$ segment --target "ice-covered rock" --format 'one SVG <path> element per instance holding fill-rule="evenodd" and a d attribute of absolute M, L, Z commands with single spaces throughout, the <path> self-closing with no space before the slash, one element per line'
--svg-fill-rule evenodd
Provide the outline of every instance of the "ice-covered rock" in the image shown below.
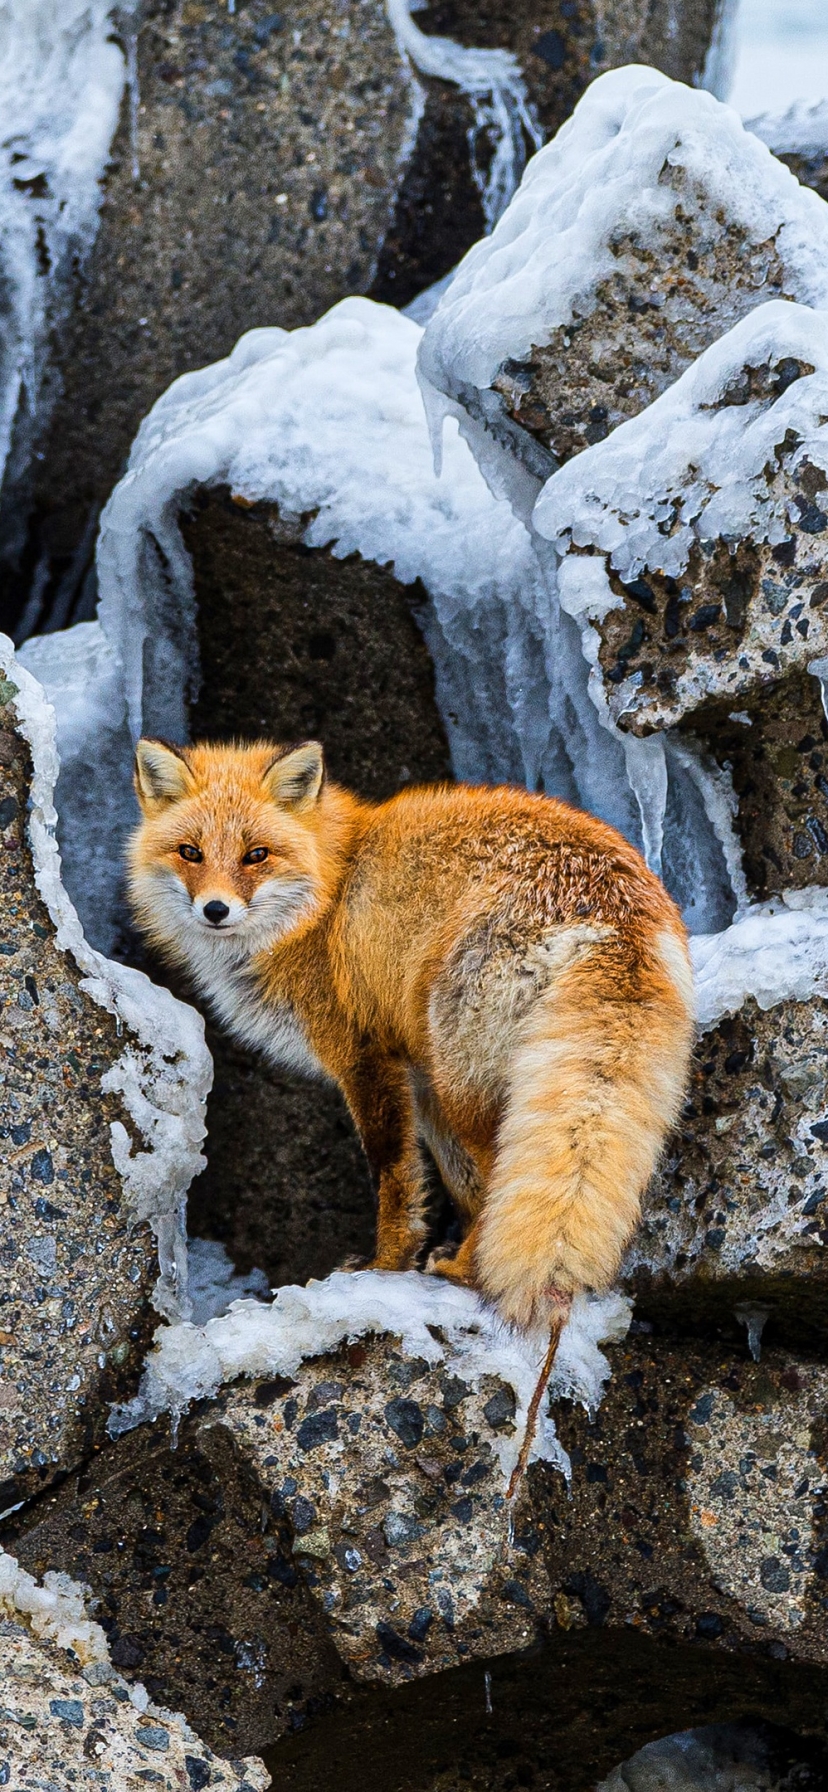
<path fill-rule="evenodd" d="M 495 488 L 508 490 L 524 514 L 553 468 L 605 436 L 664 392 L 703 350 L 764 299 L 785 296 L 816 307 L 828 304 L 828 213 L 815 194 L 802 188 L 726 105 L 667 79 L 652 68 L 631 67 L 606 74 L 588 89 L 572 117 L 529 165 L 520 188 L 492 235 L 469 251 L 426 330 L 419 365 L 434 417 L 455 410 Z"/>
<path fill-rule="evenodd" d="M 0 760 L 4 874 L 0 1047 L 3 1056 L 2 1119 L 4 1142 L 2 1393 L 0 1444 L 3 1504 L 7 1506 L 78 1460 L 105 1423 L 106 1401 L 128 1385 L 152 1324 L 150 1305 L 170 1318 L 186 1310 L 186 1258 L 182 1213 L 188 1184 L 203 1163 L 204 1103 L 212 1072 L 200 1017 L 140 974 L 103 958 L 88 945 L 64 887 L 54 833 L 53 791 L 58 765 L 54 744 L 54 717 L 41 690 L 3 636 L 0 640 Z"/>
<path fill-rule="evenodd" d="M 221 1786 L 227 1792 L 264 1792 L 271 1780 L 261 1761 L 253 1757 L 237 1760 L 219 1759 L 196 1735 L 183 1716 L 155 1705 L 141 1684 L 128 1685 L 110 1662 L 103 1630 L 88 1619 L 84 1607 L 84 1589 L 63 1574 L 48 1572 L 42 1586 L 11 1557 L 0 1551 L 0 1678 L 5 1692 L 2 1720 L 2 1774 L 17 1783 L 105 1785 L 112 1792 L 137 1792 L 148 1780 L 169 1792 L 185 1787 Z"/>
<path fill-rule="evenodd" d="M 365 1272 L 280 1290 L 271 1307 L 242 1302 L 202 1327 L 183 1325 L 159 1332 L 136 1401 L 112 1418 L 115 1432 L 167 1410 L 178 1416 L 195 1400 L 213 1399 L 202 1422 L 225 1427 L 284 1525 L 290 1552 L 323 1610 L 334 1646 L 357 1679 L 395 1680 L 444 1668 L 471 1654 L 491 1655 L 525 1645 L 532 1638 L 546 1602 L 545 1577 L 522 1541 L 505 1496 L 546 1342 L 514 1335 L 469 1291 L 418 1275 Z M 552 1391 L 596 1409 L 610 1370 L 598 1344 L 624 1336 L 630 1312 L 622 1298 L 580 1299 L 561 1340 Z M 531 1456 L 568 1473 L 550 1418 L 541 1414 Z"/>
<path fill-rule="evenodd" d="M 564 558 L 558 575 L 562 606 L 579 624 L 594 703 L 622 730 L 643 736 L 679 726 L 700 738 L 732 782 L 751 892 L 760 896 L 828 878 L 828 734 L 818 674 L 828 651 L 828 430 L 828 313 L 777 302 L 760 307 L 703 354 L 672 387 L 643 412 L 553 475 L 534 506 L 533 526 Z"/>

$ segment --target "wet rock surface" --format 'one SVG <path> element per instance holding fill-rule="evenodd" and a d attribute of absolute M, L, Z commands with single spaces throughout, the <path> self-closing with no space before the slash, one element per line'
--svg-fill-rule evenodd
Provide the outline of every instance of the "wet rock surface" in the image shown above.
<path fill-rule="evenodd" d="M 0 1136 L 2 1140 L 2 1193 L 0 1329 L 0 1505 L 7 1508 L 80 1460 L 103 1427 L 108 1401 L 133 1382 L 158 1317 L 149 1304 L 160 1271 L 150 1225 L 138 1223 L 113 1157 L 111 1127 L 134 1134 L 133 1122 L 117 1089 L 105 1093 L 101 1081 L 121 1063 L 131 1042 L 118 1019 L 93 1000 L 71 955 L 57 946 L 55 925 L 36 887 L 26 823 L 32 777 L 30 750 L 17 725 L 13 688 L 5 679 L 0 685 L 0 827 L 2 831 L 2 922 L 0 926 Z"/>
<path fill-rule="evenodd" d="M 650 1743 L 614 1770 L 599 1788 L 597 1792 L 692 1792 L 733 1792 L 748 1779 L 755 1792 L 792 1792 L 793 1787 L 815 1792 L 823 1784 L 828 1762 L 820 1745 L 796 1737 L 792 1732 L 764 1723 L 745 1722 L 706 1726 Z"/>
<path fill-rule="evenodd" d="M 407 783 L 436 782 L 450 776 L 449 753 L 435 699 L 432 664 L 415 619 L 419 587 L 402 587 L 390 570 L 352 556 L 339 561 L 327 549 L 308 549 L 272 506 L 243 507 L 223 491 L 203 491 L 183 532 L 193 560 L 202 684 L 190 717 L 193 738 L 321 738 L 331 775 L 370 800 L 383 800 Z M 191 1229 L 223 1239 L 238 1265 L 263 1267 L 274 1283 L 327 1274 L 351 1252 L 369 1253 L 373 1236 L 373 1199 L 367 1167 L 343 1100 L 335 1089 L 275 1071 L 215 1031 L 210 1034 L 216 1074 L 208 1108 L 208 1169 L 193 1187 L 189 1208 Z"/>
<path fill-rule="evenodd" d="M 26 1783 L 91 1787 L 104 1785 L 113 1792 L 138 1792 L 149 1783 L 167 1792 L 213 1787 L 240 1792 L 263 1792 L 271 1781 L 260 1760 L 218 1760 L 181 1717 L 143 1702 L 133 1703 L 123 1678 L 108 1663 L 97 1660 L 82 1668 L 71 1652 L 46 1639 L 34 1637 L 24 1622 L 5 1617 L 0 1620 L 0 1680 L 3 1690 L 3 1708 L 0 1712 L 0 1770 L 5 1784 Z"/>
<path fill-rule="evenodd" d="M 770 1336 L 823 1349 L 828 1319 L 828 1269 L 825 1258 L 828 1180 L 825 1068 L 828 1039 L 828 1003 L 816 998 L 809 1002 L 784 1002 L 763 1013 L 754 1000 L 701 1036 L 695 1051 L 688 1097 L 680 1126 L 645 1197 L 643 1222 L 629 1254 L 626 1274 L 640 1313 L 699 1330 L 716 1323 L 737 1336 L 739 1308 L 757 1304 L 771 1323 Z"/>
<path fill-rule="evenodd" d="M 94 1616 L 105 1632 L 113 1665 L 130 1684 L 140 1680 L 156 1703 L 185 1711 L 196 1729 L 224 1757 L 259 1749 L 321 1712 L 342 1683 L 342 1670 L 318 1613 L 256 1477 L 240 1457 L 223 1427 L 202 1425 L 195 1419 L 183 1423 L 173 1449 L 167 1422 L 130 1435 L 93 1456 L 83 1470 L 6 1526 L 6 1543 L 25 1569 L 39 1577 L 57 1568 L 90 1586 Z"/>
<path fill-rule="evenodd" d="M 589 1624 L 626 1626 L 660 1637 L 698 1638 L 724 1648 L 758 1648 L 773 1658 L 824 1661 L 826 1596 L 824 1415 L 826 1383 L 822 1366 L 770 1351 L 755 1365 L 703 1344 L 675 1346 L 663 1339 L 634 1339 L 614 1353 L 614 1380 L 592 1425 L 575 1412 L 558 1412 L 559 1432 L 573 1462 L 571 1497 L 561 1498 L 554 1483 L 532 1471 L 556 1618 L 562 1628 Z"/>

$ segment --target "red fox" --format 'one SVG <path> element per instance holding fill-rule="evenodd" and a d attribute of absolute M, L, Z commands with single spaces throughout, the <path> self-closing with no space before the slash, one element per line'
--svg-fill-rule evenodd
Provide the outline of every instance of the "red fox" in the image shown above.
<path fill-rule="evenodd" d="M 457 1253 L 434 1251 L 426 1267 L 477 1289 L 518 1326 L 547 1325 L 576 1290 L 609 1288 L 636 1223 L 640 1199 L 683 1098 L 693 1031 L 692 983 L 685 932 L 676 907 L 636 851 L 613 828 L 559 801 L 514 788 L 412 787 L 375 806 L 327 780 L 320 744 L 195 745 L 184 749 L 142 739 L 137 748 L 135 782 L 143 817 L 129 846 L 129 891 L 137 922 L 154 947 L 185 972 L 232 1033 L 274 1061 L 333 1078 L 345 1094 L 377 1185 L 378 1211 L 375 1268 L 402 1270 L 415 1266 L 423 1247 L 425 1187 L 419 1142 L 429 1147 L 467 1228 Z"/>

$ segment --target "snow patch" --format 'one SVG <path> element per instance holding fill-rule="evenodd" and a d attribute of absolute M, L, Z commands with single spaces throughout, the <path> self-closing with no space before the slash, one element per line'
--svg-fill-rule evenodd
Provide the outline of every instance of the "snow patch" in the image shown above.
<path fill-rule="evenodd" d="M 775 155 L 794 154 L 809 156 L 828 156 L 828 101 L 822 100 L 811 104 L 799 100 L 782 113 L 766 113 L 746 121 L 745 128 L 759 138 Z"/>
<path fill-rule="evenodd" d="M 107 1640 L 101 1627 L 88 1617 L 85 1603 L 90 1590 L 65 1574 L 51 1571 L 46 1573 L 41 1585 L 20 1566 L 15 1558 L 0 1547 L 0 1610 L 8 1617 L 24 1620 L 34 1636 L 54 1643 L 60 1648 L 71 1652 L 81 1664 L 109 1663 Z"/>
<path fill-rule="evenodd" d="M 761 1009 L 768 1009 L 785 1000 L 804 1001 L 816 996 L 828 996 L 828 889 L 816 887 L 784 893 L 765 903 L 751 906 L 725 931 L 710 936 L 696 936 L 690 943 L 696 990 L 697 1019 L 702 1028 L 713 1027 L 723 1016 L 736 1013 L 749 997 L 753 997 Z"/>
<path fill-rule="evenodd" d="M 136 1221 L 149 1220 L 156 1238 L 160 1273 L 153 1299 L 159 1313 L 173 1320 L 187 1313 L 185 1214 L 187 1188 L 205 1163 L 199 1148 L 205 1132 L 205 1103 L 212 1079 L 212 1062 L 205 1044 L 202 1016 L 138 971 L 105 958 L 87 943 L 77 912 L 64 889 L 55 831 L 57 818 L 53 796 L 60 768 L 55 742 L 55 715 L 40 686 L 17 658 L 9 638 L 0 635 L 0 670 L 15 689 L 14 703 L 21 733 L 29 744 L 33 765 L 28 831 L 37 887 L 55 927 L 57 947 L 71 955 L 83 975 L 81 989 L 130 1032 L 130 1043 L 100 1081 L 104 1091 L 118 1092 L 147 1149 L 136 1150 L 124 1125 L 115 1121 L 111 1128 L 112 1153 Z"/>
<path fill-rule="evenodd" d="M 372 1334 L 394 1336 L 403 1355 L 445 1365 L 475 1387 L 484 1376 L 499 1376 L 514 1388 L 516 1403 L 515 1437 L 499 1438 L 495 1446 L 506 1481 L 516 1461 L 529 1405 L 548 1343 L 547 1336 L 526 1336 L 511 1330 L 471 1290 L 415 1272 L 364 1271 L 354 1273 L 336 1272 L 323 1281 L 281 1287 L 270 1306 L 237 1301 L 227 1315 L 202 1325 L 184 1324 L 159 1329 L 135 1399 L 111 1413 L 108 1430 L 115 1436 L 168 1410 L 177 1419 L 194 1400 L 212 1397 L 220 1387 L 241 1377 L 295 1376 L 303 1361 L 337 1349 L 342 1343 Z M 598 1345 L 626 1337 L 631 1315 L 630 1303 L 618 1293 L 603 1297 L 577 1296 L 561 1340 L 550 1386 L 552 1397 L 578 1400 L 591 1412 L 598 1407 L 611 1370 Z M 569 1463 L 546 1412 L 539 1421 L 530 1459 L 548 1460 L 567 1474 Z"/>

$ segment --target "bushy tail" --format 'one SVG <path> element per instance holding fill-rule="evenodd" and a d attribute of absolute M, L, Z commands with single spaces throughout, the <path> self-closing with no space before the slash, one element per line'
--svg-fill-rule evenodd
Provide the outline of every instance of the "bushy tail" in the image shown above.
<path fill-rule="evenodd" d="M 479 1226 L 475 1261 L 479 1283 L 508 1320 L 524 1326 L 549 1322 L 550 1290 L 606 1289 L 612 1282 L 638 1217 L 640 1202 L 666 1134 L 678 1116 L 685 1087 L 693 1031 L 691 976 L 683 942 L 668 930 L 635 951 L 617 938 L 596 942 L 589 955 L 567 969 L 533 1009 L 514 1062 L 494 1168 Z"/>

